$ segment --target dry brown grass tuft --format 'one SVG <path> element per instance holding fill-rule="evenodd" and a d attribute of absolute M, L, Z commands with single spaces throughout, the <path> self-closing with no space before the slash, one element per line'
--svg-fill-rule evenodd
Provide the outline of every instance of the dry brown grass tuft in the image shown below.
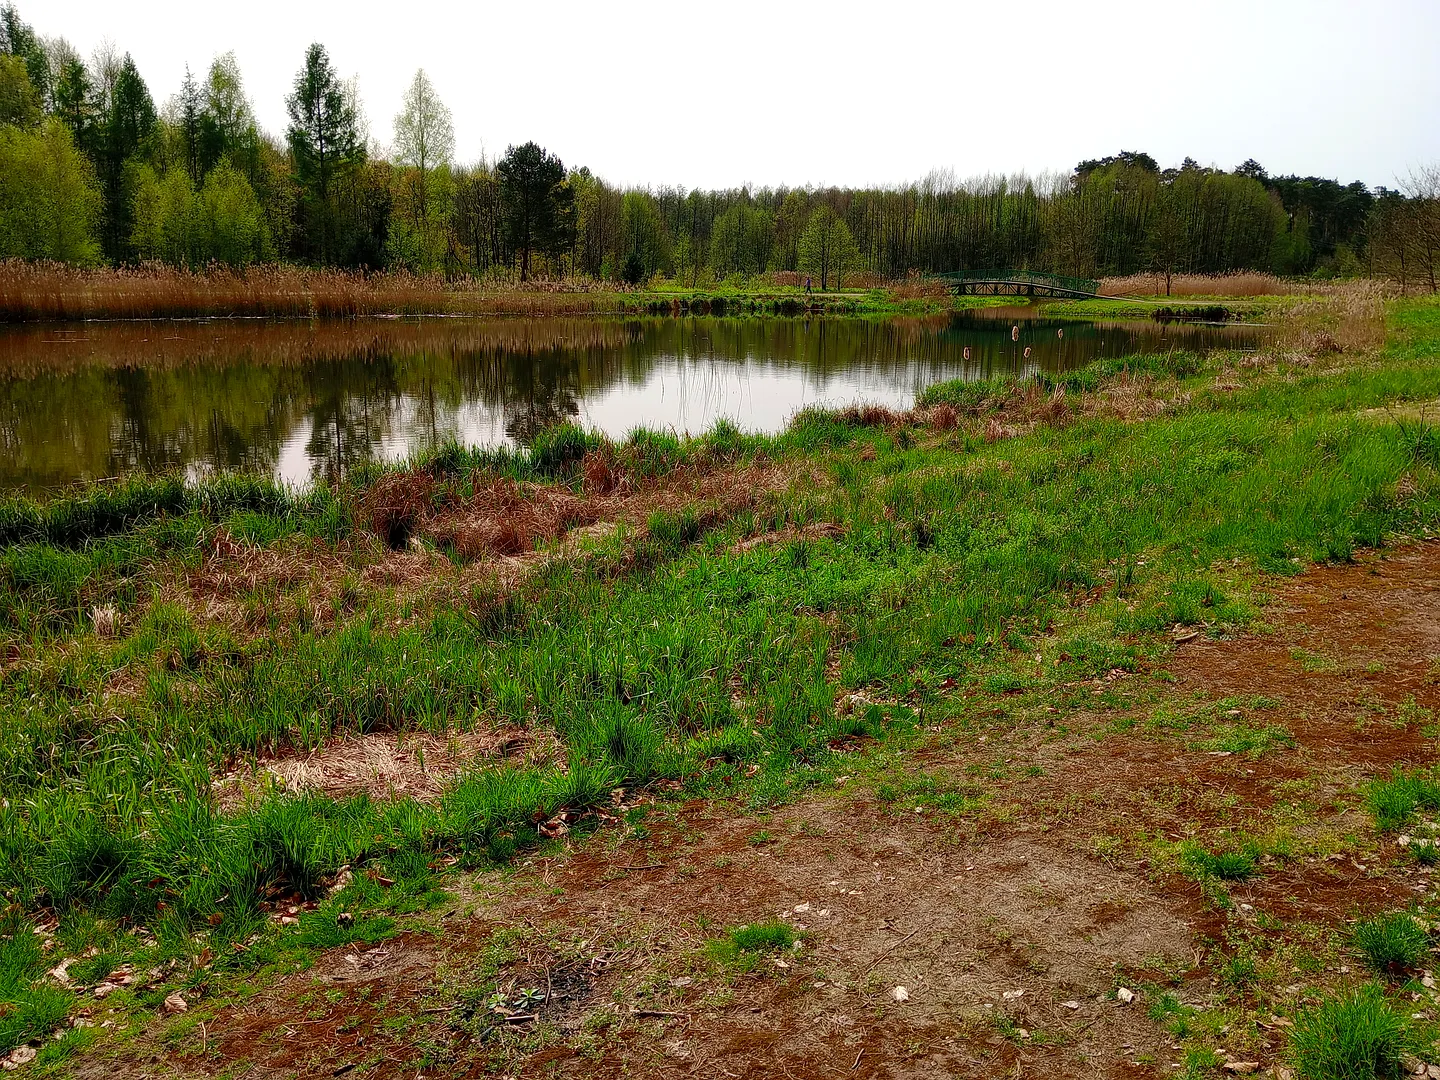
<path fill-rule="evenodd" d="M 414 533 L 418 522 L 427 515 L 433 503 L 436 489 L 435 479 L 428 473 L 419 471 L 389 472 L 375 482 L 365 493 L 361 500 L 361 507 L 373 531 L 390 547 L 397 550 L 404 547 Z"/>
<path fill-rule="evenodd" d="M 522 485 L 505 478 L 497 478 L 477 489 L 473 496 L 456 506 L 440 512 L 425 523 L 423 529 L 425 535 L 467 561 L 490 556 L 515 556 L 535 549 L 538 543 L 556 538 L 577 525 L 588 525 L 599 519 L 597 503 L 564 490 L 544 485 Z"/>
<path fill-rule="evenodd" d="M 922 411 L 923 418 L 922 422 L 927 426 L 936 431 L 950 431 L 958 427 L 960 418 L 959 410 L 953 405 L 947 403 L 943 403 Z"/>
<path fill-rule="evenodd" d="M 788 525 L 779 530 L 763 533 L 735 543 L 729 550 L 733 553 L 741 553 L 766 545 L 800 540 L 837 538 L 846 535 L 848 528 L 841 524 L 829 522 L 819 522 L 801 527 Z"/>
<path fill-rule="evenodd" d="M 213 781 L 213 790 L 222 809 L 234 810 L 276 788 L 289 792 L 318 792 L 337 799 L 364 793 L 375 799 L 412 798 L 424 801 L 434 800 L 457 774 L 478 761 L 516 760 L 532 765 L 563 760 L 563 748 L 552 734 L 515 727 L 450 733 L 442 737 L 421 732 L 379 733 L 330 740 L 315 750 L 294 749 L 257 761 L 252 768 L 233 771 Z"/>
<path fill-rule="evenodd" d="M 588 495 L 609 495 L 620 485 L 623 475 L 613 448 L 608 442 L 601 447 L 586 454 L 582 462 L 583 482 L 583 490 Z"/>
<path fill-rule="evenodd" d="M 890 298 L 895 301 L 919 299 L 947 299 L 949 295 L 949 288 L 945 283 L 916 275 L 912 275 L 903 281 L 891 285 L 888 290 Z"/>
<path fill-rule="evenodd" d="M 862 404 L 845 407 L 835 414 L 838 420 L 855 427 L 893 427 L 908 423 L 912 420 L 912 412 L 901 411 L 886 406 L 874 404 Z"/>

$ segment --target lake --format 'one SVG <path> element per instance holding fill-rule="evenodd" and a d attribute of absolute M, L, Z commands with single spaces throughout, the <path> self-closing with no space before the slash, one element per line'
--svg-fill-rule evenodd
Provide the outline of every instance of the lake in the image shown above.
<path fill-rule="evenodd" d="M 396 460 L 452 438 L 468 444 L 526 444 L 545 427 L 567 420 L 620 438 L 637 426 L 699 434 L 723 416 L 747 430 L 777 431 L 803 406 L 872 402 L 908 408 L 918 390 L 938 380 L 1072 370 L 1093 360 L 1156 351 L 1255 348 L 1264 330 L 1255 327 L 1046 319 L 1041 306 L 897 319 L 556 318 L 382 319 L 327 321 L 208 320 L 37 325 L 0 329 L 0 488 L 36 490 L 136 471 L 251 469 L 297 484 L 372 460 Z"/>

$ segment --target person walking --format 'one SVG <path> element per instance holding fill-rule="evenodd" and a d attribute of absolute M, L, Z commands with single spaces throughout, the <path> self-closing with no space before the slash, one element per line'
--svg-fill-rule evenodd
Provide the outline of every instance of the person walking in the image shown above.
<path fill-rule="evenodd" d="M 806 276 L 804 286 L 808 298 L 812 295 L 812 278 L 808 275 Z"/>

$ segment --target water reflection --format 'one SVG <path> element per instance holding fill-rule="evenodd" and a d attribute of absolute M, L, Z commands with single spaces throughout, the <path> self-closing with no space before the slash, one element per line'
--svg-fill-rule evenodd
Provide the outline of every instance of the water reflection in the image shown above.
<path fill-rule="evenodd" d="M 697 433 L 724 416 L 751 430 L 777 430 L 802 406 L 870 401 L 907 406 L 918 388 L 941 379 L 1066 370 L 1098 358 L 1155 350 L 1253 346 L 1254 329 L 1045 320 L 1033 308 L 932 318 L 892 320 L 591 319 L 379 320 L 320 323 L 242 321 L 127 323 L 15 328 L 0 334 L 0 486 L 37 489 L 137 470 L 244 468 L 269 471 L 292 482 L 341 473 L 363 461 L 398 458 L 451 438 L 471 444 L 528 443 L 544 428 L 568 419 L 619 437 L 637 425 Z"/>

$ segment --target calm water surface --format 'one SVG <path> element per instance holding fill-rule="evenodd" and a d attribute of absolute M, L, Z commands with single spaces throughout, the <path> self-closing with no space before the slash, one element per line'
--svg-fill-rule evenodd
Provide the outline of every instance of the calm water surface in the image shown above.
<path fill-rule="evenodd" d="M 724 416 L 747 430 L 776 431 L 803 406 L 874 402 L 907 407 L 919 389 L 938 380 L 1068 370 L 1096 359 L 1157 350 L 1255 347 L 1261 330 L 1238 326 L 1163 326 L 1148 322 L 1083 322 L 1047 319 L 1033 307 L 918 319 L 457 319 L 276 322 L 244 320 L 81 324 L 0 329 L 0 488 L 41 489 L 138 470 L 250 468 L 299 484 L 374 459 L 396 460 L 450 438 L 470 444 L 527 444 L 539 430 L 565 419 L 621 437 L 636 426 L 697 433 Z"/>

